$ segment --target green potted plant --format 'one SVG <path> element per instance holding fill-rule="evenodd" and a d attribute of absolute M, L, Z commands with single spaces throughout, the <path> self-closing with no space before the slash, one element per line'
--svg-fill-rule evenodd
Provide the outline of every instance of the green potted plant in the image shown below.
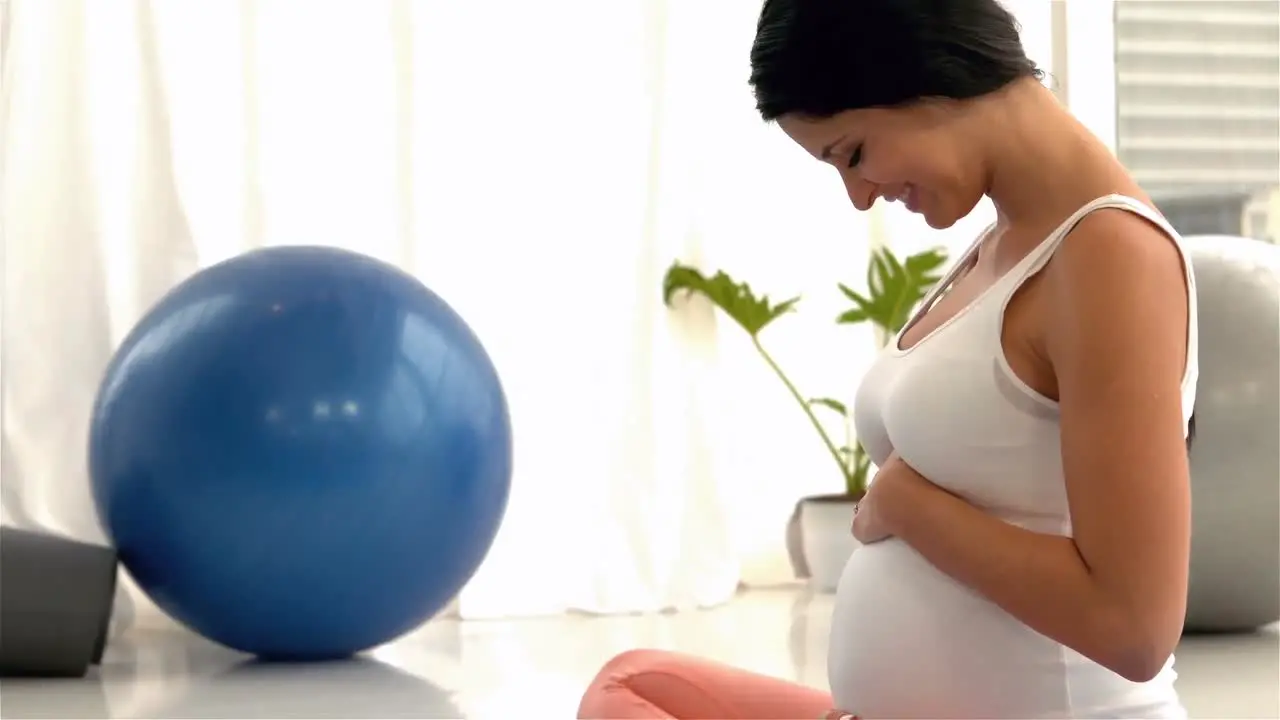
<path fill-rule="evenodd" d="M 798 503 L 787 531 L 787 544 L 797 577 L 809 577 L 819 590 L 834 590 L 849 554 L 857 547 L 849 529 L 853 504 L 865 495 L 871 469 L 870 458 L 848 430 L 838 443 L 819 420 L 818 412 L 837 412 L 848 429 L 851 425 L 847 404 L 829 397 L 809 397 L 796 386 L 765 347 L 761 339 L 762 331 L 777 319 L 797 309 L 799 296 L 776 302 L 720 270 L 709 276 L 695 268 L 675 261 L 668 269 L 663 280 L 663 301 L 670 308 L 678 295 L 700 295 L 709 301 L 747 333 L 757 353 L 784 386 L 814 430 L 843 481 L 842 492 L 804 498 Z M 838 325 L 873 324 L 880 348 L 897 335 L 907 322 L 916 306 L 941 278 L 940 270 L 948 259 L 944 249 L 931 248 L 901 260 L 885 247 L 873 250 L 867 272 L 865 293 L 841 284 L 839 290 L 853 305 L 836 318 Z"/>

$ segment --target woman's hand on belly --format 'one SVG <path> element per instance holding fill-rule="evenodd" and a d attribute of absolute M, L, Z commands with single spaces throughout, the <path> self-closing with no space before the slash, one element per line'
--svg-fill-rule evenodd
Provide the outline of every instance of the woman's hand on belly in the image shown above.
<path fill-rule="evenodd" d="M 889 519 L 910 511 L 911 505 L 910 497 L 925 486 L 937 490 L 938 488 L 904 462 L 895 451 L 879 468 L 863 500 L 858 503 L 853 522 L 852 531 L 855 539 L 864 544 L 871 544 L 890 538 L 895 534 Z"/>
<path fill-rule="evenodd" d="M 892 533 L 888 530 L 884 521 L 877 511 L 877 502 L 874 490 L 869 490 L 862 500 L 857 503 L 851 529 L 854 538 L 864 545 L 868 545 L 879 542 L 892 537 Z"/>

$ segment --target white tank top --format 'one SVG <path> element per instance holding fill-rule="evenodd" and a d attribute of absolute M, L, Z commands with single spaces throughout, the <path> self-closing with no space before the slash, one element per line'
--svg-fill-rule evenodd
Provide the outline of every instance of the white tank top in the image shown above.
<path fill-rule="evenodd" d="M 1185 718 L 1174 687 L 1173 659 L 1151 682 L 1134 683 L 1031 629 L 972 590 L 937 570 L 905 543 L 892 539 L 857 549 L 847 563 L 836 593 L 828 662 L 829 680 L 837 707 L 870 718 Z M 1187 359 L 1182 388 L 1184 427 L 1192 414 L 1198 374 L 1196 294 L 1190 259 L 1176 231 L 1151 208 L 1132 198 L 1114 195 L 1096 199 L 1073 214 L 1034 250 L 957 315 L 904 351 L 895 337 L 863 379 L 855 400 L 856 433 L 875 462 L 883 462 L 893 450 L 930 480 L 1008 522 L 1040 532 L 1070 536 L 1071 522 L 1061 459 L 1057 402 L 1036 392 L 1014 374 L 1003 353 L 1000 338 L 1004 311 L 1017 287 L 1044 267 L 1065 237 L 1086 214 L 1105 207 L 1130 210 L 1165 230 L 1182 252 L 1190 301 Z M 955 281 L 977 253 L 981 237 L 926 299 L 913 322 Z"/>

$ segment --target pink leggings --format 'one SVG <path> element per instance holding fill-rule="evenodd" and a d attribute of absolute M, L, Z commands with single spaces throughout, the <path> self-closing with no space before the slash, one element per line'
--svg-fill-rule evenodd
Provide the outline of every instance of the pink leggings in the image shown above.
<path fill-rule="evenodd" d="M 819 720 L 832 712 L 831 697 L 827 693 L 797 684 L 677 653 L 654 650 L 633 650 L 618 655 L 607 663 L 586 690 L 578 710 L 579 720 L 655 720 L 664 718 L 683 720 Z"/>

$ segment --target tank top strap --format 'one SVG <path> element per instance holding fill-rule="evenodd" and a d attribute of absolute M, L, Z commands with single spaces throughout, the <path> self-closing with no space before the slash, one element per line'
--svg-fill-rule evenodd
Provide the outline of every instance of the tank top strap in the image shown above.
<path fill-rule="evenodd" d="M 1005 288 L 1006 298 L 1010 295 L 1029 278 L 1044 268 L 1062 242 L 1079 223 L 1090 214 L 1101 209 L 1123 209 L 1137 214 L 1161 229 L 1175 245 L 1182 259 L 1189 300 L 1188 311 L 1187 364 L 1183 381 L 1185 386 L 1190 388 L 1191 400 L 1184 403 L 1188 408 L 1194 404 L 1194 389 L 1198 376 L 1198 307 L 1196 285 L 1191 257 L 1178 232 L 1158 211 L 1140 200 L 1122 194 L 1111 194 L 1092 201 L 1075 212 L 1054 231 L 1044 242 L 1025 257 L 1018 268 L 1011 272 L 1012 282 Z"/>
<path fill-rule="evenodd" d="M 971 268 L 983 242 L 996 227 L 992 224 L 982 231 L 960 257 L 926 295 L 918 305 L 912 319 L 903 327 L 908 327 L 921 316 L 927 312 L 940 297 L 948 291 L 967 270 Z"/>
<path fill-rule="evenodd" d="M 1112 194 L 1097 198 L 1083 206 L 1069 217 L 1047 238 L 1027 255 L 1019 265 L 1023 266 L 1013 273 L 1016 287 L 1028 278 L 1040 272 L 1053 256 L 1059 246 L 1083 219 L 1099 209 L 1124 209 L 1139 215 L 1161 228 L 1176 242 L 1180 234 L 1157 212 L 1145 203 L 1126 195 Z"/>

